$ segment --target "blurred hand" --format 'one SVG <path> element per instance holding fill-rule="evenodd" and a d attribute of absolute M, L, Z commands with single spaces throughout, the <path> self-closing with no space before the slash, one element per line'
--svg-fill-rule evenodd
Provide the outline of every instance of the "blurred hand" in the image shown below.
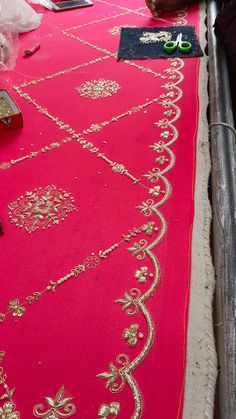
<path fill-rule="evenodd" d="M 192 0 L 145 0 L 147 6 L 150 10 L 154 17 L 158 17 L 159 13 L 157 12 L 162 11 L 173 11 L 177 10 L 182 7 L 187 5 L 187 4 L 191 3 Z"/>

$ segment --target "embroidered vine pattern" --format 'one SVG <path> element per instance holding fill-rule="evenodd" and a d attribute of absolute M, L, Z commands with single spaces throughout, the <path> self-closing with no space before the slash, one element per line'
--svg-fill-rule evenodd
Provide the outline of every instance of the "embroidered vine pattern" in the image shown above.
<path fill-rule="evenodd" d="M 18 411 L 16 411 L 16 406 L 13 401 L 13 396 L 15 392 L 15 388 L 10 389 L 7 383 L 7 376 L 4 371 L 2 366 L 1 366 L 5 353 L 4 351 L 0 351 L 0 405 L 1 403 L 0 410 L 0 418 L 5 419 L 20 419 L 20 415 Z"/>
<path fill-rule="evenodd" d="M 70 397 L 64 398 L 65 391 L 63 385 L 54 398 L 49 397 L 45 397 L 49 408 L 45 408 L 43 404 L 39 404 L 33 407 L 33 412 L 34 416 L 40 418 L 47 419 L 51 419 L 68 418 L 72 416 L 76 413 L 76 409 L 75 405 L 70 402 L 74 399 Z"/>
<path fill-rule="evenodd" d="M 173 81 L 163 86 L 168 92 L 161 95 L 158 102 L 164 109 L 164 118 L 156 123 L 157 127 L 162 129 L 160 140 L 150 146 L 154 152 L 160 154 L 154 161 L 159 165 L 154 168 L 148 173 L 144 175 L 149 181 L 153 183 L 161 181 L 164 186 L 163 191 L 160 184 L 156 185 L 149 189 L 149 193 L 158 200 L 148 199 L 136 208 L 146 217 L 156 214 L 161 221 L 161 227 L 158 231 L 158 236 L 149 246 L 145 239 L 135 242 L 127 249 L 131 254 L 139 260 L 149 257 L 153 264 L 154 274 L 148 272 L 148 266 L 142 266 L 135 271 L 134 277 L 141 286 L 147 283 L 148 278 L 153 280 L 147 291 L 143 293 L 137 288 L 132 288 L 129 292 L 125 292 L 123 297 L 115 301 L 128 316 L 135 316 L 140 310 L 146 322 L 148 332 L 146 341 L 142 350 L 136 358 L 131 361 L 129 356 L 125 354 L 118 355 L 116 363 L 112 362 L 109 365 L 109 370 L 98 374 L 98 377 L 106 381 L 106 388 L 113 392 L 120 392 L 124 387 L 126 383 L 130 386 L 134 399 L 135 407 L 132 419 L 141 419 L 143 411 L 143 404 L 141 392 L 132 374 L 138 366 L 142 363 L 149 353 L 152 347 L 154 339 L 155 331 L 154 323 L 145 303 L 155 293 L 160 281 L 160 274 L 159 263 L 152 251 L 159 243 L 163 238 L 166 233 L 166 222 L 158 208 L 166 202 L 170 195 L 171 191 L 170 183 L 164 175 L 173 168 L 175 161 L 175 157 L 169 146 L 178 139 L 178 132 L 173 123 L 180 117 L 180 110 L 176 104 L 182 96 L 182 91 L 177 85 L 184 79 L 179 70 L 184 66 L 183 61 L 172 61 L 170 72 Z M 140 336 L 138 335 L 139 325 L 135 323 L 121 333 L 123 338 L 131 348 L 137 345 Z M 158 202 L 159 195 L 163 196 Z M 143 332 L 140 337 L 143 338 Z"/>
<path fill-rule="evenodd" d="M 87 271 L 87 270 L 96 269 L 100 264 L 103 261 L 123 243 L 128 242 L 133 238 L 141 234 L 143 234 L 149 237 L 158 232 L 159 230 L 154 221 L 143 224 L 140 228 L 135 228 L 122 235 L 122 239 L 117 243 L 114 244 L 107 249 L 98 251 L 98 254 L 92 253 L 88 256 L 79 264 L 71 269 L 69 273 L 63 277 L 55 281 L 51 280 L 42 291 L 34 291 L 31 295 L 26 297 L 24 301 L 20 302 L 17 298 L 9 301 L 7 311 L 0 313 L 0 324 L 5 322 L 7 316 L 11 315 L 16 318 L 21 318 L 25 314 L 27 307 L 31 306 L 42 298 L 45 293 L 54 293 L 60 285 L 61 286 L 70 280 L 76 278 Z M 146 244 L 146 240 L 142 239 L 139 250 L 135 247 L 134 251 L 138 258 L 145 252 L 144 245 L 144 241 Z"/>
<path fill-rule="evenodd" d="M 134 183 L 139 183 L 141 187 L 148 189 L 142 182 L 131 174 L 129 172 L 122 163 L 118 163 L 114 162 L 105 156 L 105 154 L 100 152 L 99 148 L 95 146 L 92 142 L 86 141 L 82 135 L 86 135 L 98 131 L 107 125 L 133 113 L 137 112 L 154 103 L 158 103 L 158 99 L 154 99 L 142 105 L 135 107 L 121 115 L 112 118 L 111 121 L 105 121 L 102 123 L 96 124 L 92 124 L 90 128 L 86 130 L 84 130 L 82 134 L 76 133 L 69 125 L 50 115 L 47 109 L 43 108 L 39 105 L 19 88 L 16 88 L 17 92 L 36 107 L 40 112 L 54 121 L 59 127 L 59 128 L 64 130 L 72 136 L 65 139 L 60 142 L 53 143 L 49 146 L 46 146 L 39 151 L 33 152 L 21 158 L 7 162 L 0 163 L 0 168 L 6 169 L 27 159 L 36 157 L 40 153 L 50 151 L 72 141 L 77 141 L 81 145 L 83 149 L 87 150 L 103 160 L 110 165 L 114 173 L 123 174 L 129 178 Z M 159 187 L 149 188 L 149 193 L 155 197 L 160 192 L 162 195 L 163 190 L 159 191 Z M 172 60 L 170 69 L 166 69 L 165 71 L 171 75 L 168 77 L 176 77 L 172 69 L 175 60 Z M 141 66 L 138 66 L 141 71 L 152 71 Z M 165 196 L 162 201 L 167 200 Z M 137 66 L 135 63 L 130 64 Z M 26 83 L 21 86 L 25 86 Z"/>

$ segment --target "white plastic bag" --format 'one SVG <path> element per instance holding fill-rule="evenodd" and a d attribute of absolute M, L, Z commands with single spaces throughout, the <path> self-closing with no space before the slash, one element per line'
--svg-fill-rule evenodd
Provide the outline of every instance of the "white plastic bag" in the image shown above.
<path fill-rule="evenodd" d="M 1 33 L 0 31 L 0 70 L 10 70 L 14 68 L 16 59 L 18 52 L 18 35 L 8 31 L 9 32 Z"/>
<path fill-rule="evenodd" d="M 25 0 L 0 0 L 0 70 L 10 70 L 14 68 L 16 59 L 18 52 L 18 34 L 23 32 L 27 32 L 37 28 L 41 22 L 41 15 L 37 14 L 28 3 L 25 2 Z"/>
<path fill-rule="evenodd" d="M 40 25 L 41 21 L 41 15 L 37 14 L 28 3 L 25 2 L 25 0 L 0 0 L 0 32 L 4 33 L 6 31 L 10 31 L 14 33 L 18 33 L 27 32 L 31 30 L 35 29 Z"/>

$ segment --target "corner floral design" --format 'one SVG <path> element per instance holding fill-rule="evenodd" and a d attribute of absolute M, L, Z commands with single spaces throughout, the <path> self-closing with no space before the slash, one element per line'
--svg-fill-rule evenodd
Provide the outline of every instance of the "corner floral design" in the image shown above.
<path fill-rule="evenodd" d="M 17 200 L 8 206 L 10 210 L 9 213 L 10 222 L 15 224 L 18 227 L 24 228 L 26 232 L 31 233 L 38 229 L 46 229 L 53 225 L 57 225 L 67 217 L 70 212 L 78 210 L 74 205 L 74 200 L 71 194 L 61 189 L 57 189 L 55 185 L 50 185 L 44 188 L 39 188 L 32 191 L 27 191 L 25 195 L 20 196 Z"/>

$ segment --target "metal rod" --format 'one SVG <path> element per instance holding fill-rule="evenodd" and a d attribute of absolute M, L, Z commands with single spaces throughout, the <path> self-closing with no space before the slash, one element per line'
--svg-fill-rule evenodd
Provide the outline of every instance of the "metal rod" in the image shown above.
<path fill-rule="evenodd" d="M 210 120 L 211 127 L 210 132 L 212 167 L 212 195 L 213 217 L 213 254 L 216 276 L 216 332 L 218 356 L 220 370 L 219 377 L 219 391 L 218 398 L 220 419 L 236 419 L 236 413 L 236 142 L 235 133 L 223 124 L 219 125 L 215 123 L 225 123 L 234 126 L 226 57 L 220 41 L 213 28 L 214 23 L 219 10 L 218 4 L 213 0 L 208 0 L 208 37 L 209 71 Z"/>

